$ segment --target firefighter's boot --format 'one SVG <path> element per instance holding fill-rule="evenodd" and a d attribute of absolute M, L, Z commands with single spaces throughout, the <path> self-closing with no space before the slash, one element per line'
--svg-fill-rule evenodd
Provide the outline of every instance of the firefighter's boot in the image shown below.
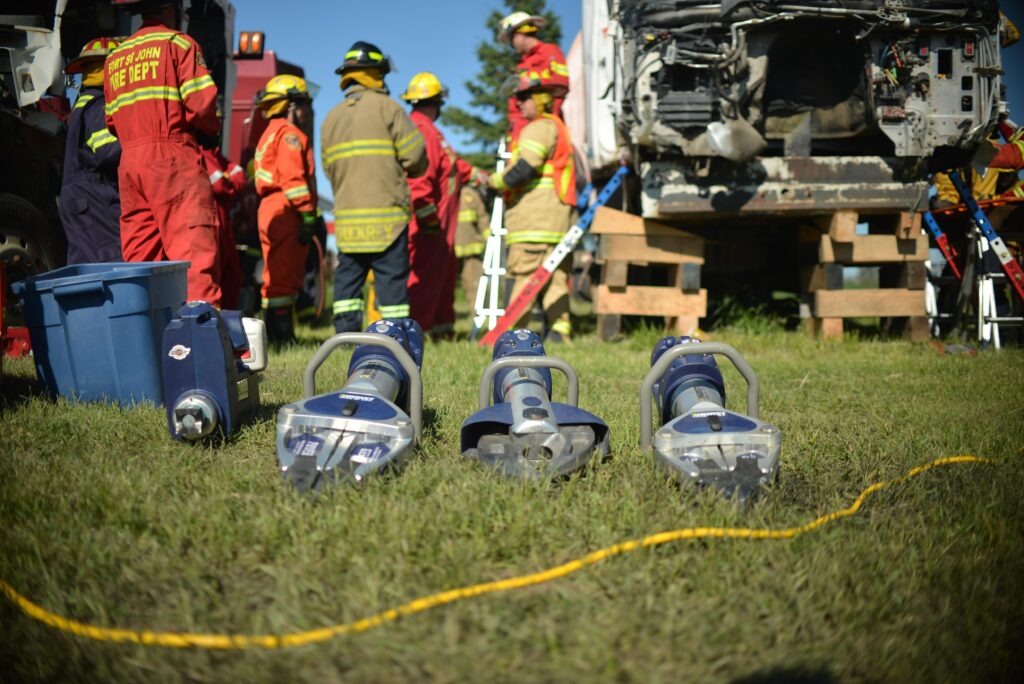
<path fill-rule="evenodd" d="M 295 314 L 294 306 L 286 307 L 272 307 L 265 310 L 264 318 L 266 325 L 268 340 L 271 344 L 280 345 L 290 344 L 296 341 L 294 328 Z"/>

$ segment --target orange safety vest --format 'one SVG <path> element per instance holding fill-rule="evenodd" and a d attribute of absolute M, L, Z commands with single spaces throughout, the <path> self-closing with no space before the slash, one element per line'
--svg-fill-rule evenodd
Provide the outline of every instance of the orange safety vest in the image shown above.
<path fill-rule="evenodd" d="M 576 188 L 576 180 L 573 153 L 573 147 L 567 127 L 559 117 L 547 113 L 540 115 L 554 122 L 558 131 L 555 149 L 551 159 L 544 163 L 541 178 L 550 178 L 553 183 L 556 194 L 564 204 L 573 206 L 577 203 Z"/>

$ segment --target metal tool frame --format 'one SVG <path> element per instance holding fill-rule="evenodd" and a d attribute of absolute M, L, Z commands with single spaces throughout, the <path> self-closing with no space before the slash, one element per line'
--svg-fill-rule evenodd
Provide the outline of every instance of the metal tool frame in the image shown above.
<path fill-rule="evenodd" d="M 414 442 L 418 442 L 422 435 L 422 414 L 423 394 L 422 381 L 419 369 L 412 358 L 398 342 L 389 336 L 380 333 L 350 332 L 336 334 L 324 342 L 318 349 L 308 363 L 303 374 L 303 399 L 311 398 L 316 395 L 316 386 L 315 379 L 316 373 L 333 351 L 342 346 L 355 346 L 364 344 L 382 346 L 392 353 L 409 377 L 410 386 L 409 391 L 410 417 L 414 430 Z"/>
<path fill-rule="evenodd" d="M 574 407 L 578 407 L 579 389 L 579 381 L 575 370 L 563 359 L 550 356 L 511 356 L 493 361 L 485 368 L 479 386 L 479 410 L 489 409 L 493 383 L 498 371 L 508 368 L 544 368 L 558 370 L 565 376 L 568 382 L 567 403 Z"/>
<path fill-rule="evenodd" d="M 699 342 L 701 343 L 678 344 L 665 351 L 644 377 L 640 392 L 641 448 L 646 451 L 651 447 L 653 411 L 653 387 L 655 382 L 662 377 L 676 359 L 686 356 L 709 354 L 718 354 L 727 357 L 747 383 L 746 415 L 759 421 L 759 380 L 754 370 L 737 350 L 728 344 L 717 342 Z"/>

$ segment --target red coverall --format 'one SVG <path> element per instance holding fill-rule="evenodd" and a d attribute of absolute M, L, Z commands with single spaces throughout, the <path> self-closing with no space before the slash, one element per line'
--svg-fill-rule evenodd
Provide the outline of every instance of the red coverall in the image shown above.
<path fill-rule="evenodd" d="M 195 134 L 214 136 L 221 128 L 216 113 L 217 88 L 208 71 L 199 46 L 192 38 L 154 21 L 146 21 L 138 32 L 121 44 L 106 60 L 104 78 L 106 126 L 120 141 L 123 149 L 119 172 L 122 213 L 120 222 L 123 258 L 127 261 L 185 260 L 191 262 L 188 272 L 188 300 L 204 300 L 217 307 L 221 306 L 220 269 L 217 246 L 217 215 L 213 195 Z"/>
<path fill-rule="evenodd" d="M 230 216 L 236 200 L 236 195 L 244 188 L 246 181 L 244 170 L 237 164 L 225 158 L 218 147 L 214 150 L 205 149 L 202 151 L 205 166 L 217 206 L 218 223 L 217 227 L 218 245 L 221 267 L 222 309 L 236 309 L 242 285 L 242 272 Z"/>
<path fill-rule="evenodd" d="M 550 43 L 538 42 L 530 52 L 522 56 L 517 66 L 517 76 L 521 80 L 525 77 L 533 78 L 532 73 L 545 84 L 564 87 L 568 92 L 569 84 L 569 74 L 564 55 L 558 46 Z M 511 139 L 516 140 L 520 131 L 530 122 L 523 118 L 519 108 L 519 104 L 514 95 L 508 99 L 508 113 Z M 552 114 L 561 118 L 561 109 L 564 96 L 554 98 Z"/>
<path fill-rule="evenodd" d="M 455 234 L 458 221 L 459 200 L 463 184 L 475 178 L 478 171 L 454 152 L 430 118 L 418 111 L 412 111 L 410 118 L 424 137 L 429 165 L 427 171 L 419 177 L 407 179 L 410 189 L 412 205 L 412 215 L 409 228 L 410 277 L 407 283 L 410 303 L 410 316 L 418 322 L 425 332 L 439 326 L 455 325 L 454 295 L 458 266 L 454 253 Z M 436 233 L 425 231 L 424 226 L 435 223 L 441 228 Z"/>
<path fill-rule="evenodd" d="M 303 283 L 309 245 L 300 243 L 299 236 L 302 225 L 300 212 L 312 212 L 316 210 L 315 167 L 312 147 L 307 136 L 281 115 L 270 120 L 257 146 L 255 168 L 256 192 L 262 197 L 258 211 L 258 228 L 264 260 L 262 295 L 264 309 L 292 306 Z"/>

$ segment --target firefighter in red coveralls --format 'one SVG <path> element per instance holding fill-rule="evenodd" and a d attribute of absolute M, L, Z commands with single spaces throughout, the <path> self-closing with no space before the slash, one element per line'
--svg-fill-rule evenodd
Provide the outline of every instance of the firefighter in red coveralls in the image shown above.
<path fill-rule="evenodd" d="M 264 261 L 262 298 L 269 340 L 281 343 L 294 341 L 295 301 L 303 284 L 307 255 L 319 220 L 316 212 L 315 167 L 312 146 L 308 136 L 301 130 L 312 122 L 311 98 L 306 82 L 300 77 L 285 74 L 273 77 L 257 96 L 257 107 L 269 122 L 257 146 L 255 154 L 255 186 L 261 200 L 258 212 L 258 226 Z"/>
<path fill-rule="evenodd" d="M 117 170 L 121 155 L 121 147 L 116 137 L 107 130 L 104 109 L 103 85 L 104 59 L 119 45 L 119 40 L 103 37 L 87 41 L 78 57 L 64 69 L 67 74 L 81 73 L 83 78 L 81 88 L 68 122 L 59 211 L 68 243 L 67 264 L 72 265 L 85 263 L 122 261 L 119 223 L 121 212 L 118 189 Z"/>
<path fill-rule="evenodd" d="M 205 301 L 219 308 L 221 304 L 220 271 L 217 244 L 217 216 L 215 202 L 196 137 L 215 137 L 220 127 L 216 114 L 217 88 L 205 64 L 200 47 L 193 39 L 179 31 L 184 10 L 180 0 L 112 0 L 113 4 L 142 15 L 142 27 L 110 54 L 105 63 L 104 83 L 106 126 L 122 143 L 122 157 L 118 173 L 122 212 L 120 224 L 123 257 L 127 261 L 189 260 L 187 299 Z"/>
<path fill-rule="evenodd" d="M 455 153 L 435 125 L 448 91 L 433 73 L 423 72 L 413 76 L 401 98 L 412 105 L 410 118 L 425 139 L 428 170 L 417 178 L 407 178 L 410 190 L 413 214 L 409 229 L 410 275 L 408 281 L 411 316 L 433 337 L 448 336 L 453 333 L 455 319 L 454 296 L 458 265 L 454 255 L 454 244 L 461 190 L 465 182 L 486 182 L 486 173 L 478 170 Z"/>
<path fill-rule="evenodd" d="M 203 160 L 217 206 L 217 237 L 221 271 L 222 307 L 226 309 L 237 309 L 243 280 L 241 266 L 231 222 L 231 211 L 234 206 L 237 194 L 244 188 L 247 181 L 243 169 L 236 163 L 230 161 L 222 155 L 221 147 L 210 149 L 203 149 Z"/>
<path fill-rule="evenodd" d="M 558 46 L 541 40 L 538 33 L 547 23 L 543 17 L 520 11 L 516 11 L 502 19 L 498 38 L 500 42 L 510 43 L 520 57 L 517 67 L 517 78 L 521 80 L 531 74 L 537 74 L 554 97 L 551 114 L 561 117 L 562 104 L 569 87 L 569 74 L 564 55 Z M 522 114 L 518 100 L 513 94 L 508 101 L 509 135 L 512 142 L 517 139 L 519 133 L 529 122 Z"/>

